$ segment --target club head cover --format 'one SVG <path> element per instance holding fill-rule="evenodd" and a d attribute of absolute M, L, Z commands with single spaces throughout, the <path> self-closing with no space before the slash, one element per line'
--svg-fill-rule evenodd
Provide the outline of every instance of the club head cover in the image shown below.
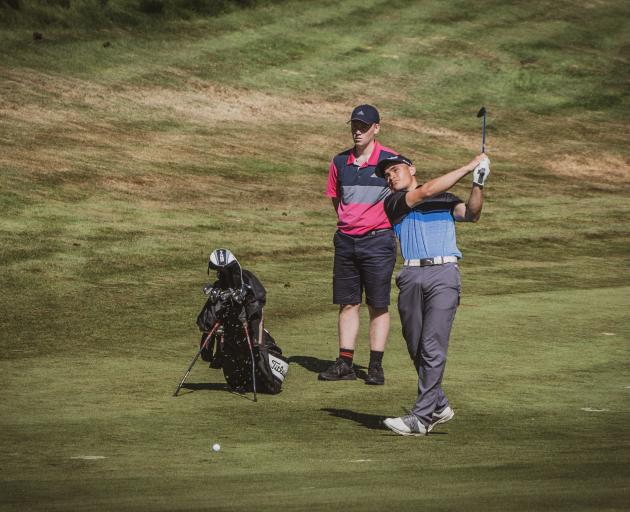
<path fill-rule="evenodd" d="M 232 253 L 227 249 L 215 249 L 211 254 L 209 258 L 208 267 L 209 269 L 218 270 L 227 266 L 237 260 Z"/>

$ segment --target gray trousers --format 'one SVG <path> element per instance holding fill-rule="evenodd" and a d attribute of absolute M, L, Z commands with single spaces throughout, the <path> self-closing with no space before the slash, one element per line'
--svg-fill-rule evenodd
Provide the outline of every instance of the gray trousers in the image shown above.
<path fill-rule="evenodd" d="M 461 284 L 458 265 L 454 262 L 441 265 L 418 267 L 403 267 L 396 277 L 396 283 L 400 291 L 398 298 L 398 307 L 404 336 L 410 356 L 418 373 L 418 397 L 412 411 L 426 427 L 431 423 L 433 411 L 440 411 L 448 405 L 448 400 L 442 389 L 441 385 L 446 363 L 450 332 L 458 305 Z"/>

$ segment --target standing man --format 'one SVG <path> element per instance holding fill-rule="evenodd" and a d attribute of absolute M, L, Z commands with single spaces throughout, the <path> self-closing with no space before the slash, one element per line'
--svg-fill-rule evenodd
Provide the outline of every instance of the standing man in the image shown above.
<path fill-rule="evenodd" d="M 391 279 L 396 259 L 396 241 L 383 207 L 383 201 L 390 193 L 385 179 L 374 174 L 376 165 L 381 161 L 398 153 L 381 145 L 375 138 L 380 130 L 380 115 L 374 106 L 363 104 L 353 110 L 349 121 L 354 142 L 354 147 L 335 156 L 330 164 L 327 191 L 338 217 L 337 229 L 334 238 L 333 302 L 339 305 L 338 328 L 339 340 L 339 356 L 333 365 L 318 375 L 320 380 L 332 381 L 357 379 L 353 367 L 353 360 L 360 320 L 360 306 L 364 290 L 369 313 L 370 360 L 366 384 L 379 385 L 385 384 L 382 361 L 390 324 L 388 308 L 390 301 Z"/>
<path fill-rule="evenodd" d="M 482 153 L 465 166 L 419 186 L 416 177 L 416 170 L 411 161 L 399 154 L 379 163 L 375 173 L 386 178 L 392 193 L 385 201 L 385 210 L 399 239 L 404 264 L 395 281 L 399 289 L 398 307 L 407 348 L 418 373 L 418 397 L 410 415 L 386 419 L 383 424 L 399 435 L 426 435 L 438 424 L 452 420 L 454 413 L 441 386 L 445 368 L 450 331 L 459 302 L 460 284 L 458 261 L 462 256 L 456 244 L 455 221 L 477 222 L 481 214 L 483 203 L 483 187 L 490 171 L 488 158 Z M 473 170 L 472 190 L 467 202 L 446 191 Z"/>

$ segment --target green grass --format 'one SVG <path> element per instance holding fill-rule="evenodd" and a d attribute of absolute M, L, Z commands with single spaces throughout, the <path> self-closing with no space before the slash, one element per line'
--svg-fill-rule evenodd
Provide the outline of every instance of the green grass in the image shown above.
<path fill-rule="evenodd" d="M 283 322 L 273 330 L 290 350 L 293 362 L 287 387 L 279 397 L 263 396 L 257 405 L 222 390 L 222 378 L 199 364 L 188 381 L 194 387 L 175 399 L 170 396 L 185 361 L 173 344 L 153 343 L 164 347 L 153 355 L 92 345 L 77 355 L 62 349 L 50 352 L 44 366 L 24 358 L 7 365 L 9 402 L 4 433 L 14 441 L 4 449 L 6 505 L 39 507 L 45 499 L 45 510 L 104 509 L 135 510 L 274 509 L 281 498 L 288 509 L 323 509 L 340 505 L 378 510 L 387 505 L 407 511 L 418 506 L 502 510 L 550 508 L 556 510 L 622 510 L 627 498 L 627 411 L 627 323 L 622 319 L 628 307 L 628 287 L 574 293 L 556 292 L 479 297 L 461 308 L 453 337 L 447 390 L 458 407 L 458 418 L 440 434 L 425 439 L 392 437 L 378 425 L 383 416 L 400 413 L 413 400 L 415 385 L 398 334 L 388 353 L 388 383 L 384 388 L 367 388 L 360 382 L 336 384 L 316 382 L 313 371 L 319 360 L 330 358 L 331 344 L 313 342 L 312 331 L 333 336 L 334 314 L 329 311 Z M 126 339 L 128 345 L 150 345 L 151 329 L 142 340 Z M 87 454 L 107 456 L 104 460 L 84 461 L 71 458 Z M 210 452 L 212 442 L 222 443 L 220 454 Z M 259 480 L 266 482 L 260 491 L 250 488 Z M 606 409 L 602 412 L 585 412 L 581 408 Z M 571 327 L 556 327 L 572 318 Z"/>
<path fill-rule="evenodd" d="M 626 510 L 628 501 L 630 327 L 629 218 L 630 203 L 628 6 L 620 1 L 583 3 L 433 2 L 322 1 L 272 2 L 212 18 L 172 11 L 133 22 L 111 17 L 94 24 L 50 5 L 36 14 L 0 8 L 0 128 L 0 371 L 5 397 L 0 406 L 0 510 L 363 510 Z M 387 385 L 369 388 L 361 383 L 317 383 L 316 372 L 336 355 L 336 308 L 329 303 L 334 215 L 324 191 L 329 157 L 350 144 L 345 121 L 353 105 L 373 101 L 383 112 L 382 142 L 414 158 L 424 178 L 458 166 L 478 151 L 481 136 L 477 110 L 484 103 L 490 112 L 488 148 L 494 164 L 480 223 L 459 226 L 463 293 L 453 332 L 445 385 L 458 417 L 437 435 L 410 439 L 388 435 L 379 422 L 413 404 L 416 385 L 395 312 L 385 362 Z M 221 375 L 197 364 L 181 397 L 171 396 L 199 340 L 194 321 L 200 307 L 208 253 L 226 245 L 268 288 L 267 326 L 291 360 L 288 382 L 280 396 L 262 396 L 257 404 L 225 391 Z M 368 363 L 365 317 L 356 357 L 359 366 Z M 57 10 L 44 26 L 36 23 L 50 9 Z M 32 41 L 33 30 L 43 31 L 43 41 Z M 81 455 L 100 455 L 105 459 L 81 460 Z M 466 198 L 467 183 L 455 188 Z"/>

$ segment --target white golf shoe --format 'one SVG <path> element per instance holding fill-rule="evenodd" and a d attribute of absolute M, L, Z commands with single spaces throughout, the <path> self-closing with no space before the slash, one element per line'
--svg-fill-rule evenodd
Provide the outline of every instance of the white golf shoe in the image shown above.
<path fill-rule="evenodd" d="M 455 414 L 453 410 L 450 406 L 447 406 L 439 413 L 434 412 L 432 416 L 432 422 L 428 428 L 428 431 L 431 432 L 433 428 L 439 424 L 448 422 L 453 418 Z"/>
<path fill-rule="evenodd" d="M 397 434 L 405 436 L 424 436 L 428 434 L 428 430 L 419 420 L 415 415 L 411 414 L 406 416 L 394 418 L 388 418 L 384 420 L 384 425 Z"/>

